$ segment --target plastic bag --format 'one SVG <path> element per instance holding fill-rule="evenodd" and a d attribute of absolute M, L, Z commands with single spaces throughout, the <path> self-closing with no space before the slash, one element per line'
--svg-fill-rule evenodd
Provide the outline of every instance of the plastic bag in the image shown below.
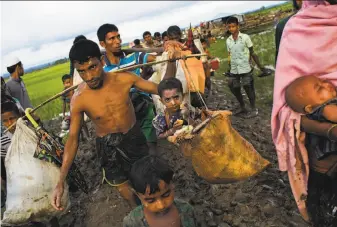
<path fill-rule="evenodd" d="M 55 164 L 43 161 L 33 157 L 38 143 L 38 138 L 33 130 L 26 126 L 23 120 L 19 119 L 16 125 L 16 129 L 12 139 L 11 145 L 8 150 L 5 161 L 5 165 L 7 174 L 7 193 L 6 210 L 3 216 L 2 225 L 14 225 L 25 224 L 31 221 L 40 222 L 46 222 L 54 217 L 58 217 L 66 213 L 70 206 L 68 191 L 68 185 L 65 183 L 64 193 L 61 202 L 65 207 L 64 211 L 58 211 L 53 208 L 51 204 L 51 196 L 56 185 L 59 179 L 60 170 Z"/>
<path fill-rule="evenodd" d="M 246 179 L 262 172 L 270 163 L 270 162 L 262 157 L 247 140 L 244 139 L 231 125 L 230 118 L 231 112 L 227 111 L 215 111 L 213 116 L 216 116 L 208 122 L 204 128 L 192 137 L 183 135 L 186 138 L 179 143 L 182 148 L 185 155 L 191 156 L 193 168 L 200 177 L 211 183 L 231 183 Z"/>

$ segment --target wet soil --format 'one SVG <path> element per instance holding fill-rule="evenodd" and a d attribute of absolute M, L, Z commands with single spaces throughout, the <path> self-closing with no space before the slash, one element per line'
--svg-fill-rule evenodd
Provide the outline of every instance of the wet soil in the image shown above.
<path fill-rule="evenodd" d="M 283 227 L 287 226 L 294 227 L 304 227 L 308 226 L 302 219 L 297 210 L 295 202 L 292 196 L 286 173 L 278 171 L 276 152 L 271 137 L 270 121 L 271 107 L 266 109 L 260 109 L 258 117 L 247 119 L 232 116 L 232 123 L 235 129 L 252 144 L 261 155 L 273 164 L 256 177 L 237 183 L 221 185 L 211 185 L 196 175 L 192 167 L 190 159 L 186 158 L 175 146 L 165 141 L 160 141 L 158 145 L 160 154 L 164 159 L 168 160 L 175 172 L 174 181 L 176 192 L 176 196 L 189 202 L 195 207 L 198 220 L 201 226 L 238 227 Z M 122 221 L 124 217 L 131 209 L 127 203 L 121 198 L 116 190 L 107 184 L 101 184 L 102 177 L 96 157 L 94 132 L 89 122 L 88 124 L 92 136 L 88 142 L 81 142 L 76 160 L 90 187 L 90 191 L 87 195 L 80 191 L 71 193 L 72 210 L 60 220 L 61 226 L 100 227 L 122 226 Z M 234 97 L 224 92 L 224 81 L 213 79 L 213 93 L 207 100 L 210 109 L 233 110 L 237 105 Z M 60 129 L 60 121 L 45 122 L 46 127 L 56 132 Z"/>

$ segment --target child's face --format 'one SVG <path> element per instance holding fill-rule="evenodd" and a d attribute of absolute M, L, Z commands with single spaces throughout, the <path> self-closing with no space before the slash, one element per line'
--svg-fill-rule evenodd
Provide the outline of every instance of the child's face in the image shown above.
<path fill-rule="evenodd" d="M 66 89 L 72 86 L 72 80 L 71 79 L 68 79 L 64 80 L 63 84 L 65 89 Z"/>
<path fill-rule="evenodd" d="M 202 46 L 204 50 L 207 49 L 207 44 L 208 43 L 204 42 L 203 41 Z"/>
<path fill-rule="evenodd" d="M 152 194 L 150 194 L 150 189 L 148 185 L 145 192 L 145 194 L 137 193 L 138 197 L 139 197 L 145 209 L 150 212 L 156 215 L 161 216 L 162 216 L 168 213 L 172 207 L 172 205 L 174 201 L 174 188 L 172 183 L 168 184 L 167 184 L 162 180 L 160 180 L 158 185 L 160 190 Z"/>
<path fill-rule="evenodd" d="M 178 89 L 173 89 L 169 90 L 164 90 L 162 93 L 161 101 L 166 107 L 168 111 L 173 112 L 174 112 L 178 111 L 183 100 L 183 96 L 181 92 L 178 92 Z"/>
<path fill-rule="evenodd" d="M 4 126 L 7 128 L 8 128 L 17 121 L 19 117 L 18 116 L 17 117 L 15 113 L 11 112 L 3 112 L 5 113 L 1 114 L 1 118 Z M 15 131 L 15 127 L 16 126 L 12 127 L 9 131 L 12 133 L 16 132 Z"/>
<path fill-rule="evenodd" d="M 227 25 L 228 29 L 231 34 L 237 33 L 239 29 L 239 26 L 235 23 L 231 23 Z"/>
<path fill-rule="evenodd" d="M 303 97 L 303 102 L 305 102 L 304 107 L 305 105 L 305 112 L 309 113 L 316 107 L 317 107 L 330 100 L 337 97 L 337 93 L 336 89 L 333 84 L 329 81 L 327 80 L 323 80 L 317 77 L 313 76 L 306 76 L 306 77 L 299 86 L 299 91 L 300 93 Z"/>

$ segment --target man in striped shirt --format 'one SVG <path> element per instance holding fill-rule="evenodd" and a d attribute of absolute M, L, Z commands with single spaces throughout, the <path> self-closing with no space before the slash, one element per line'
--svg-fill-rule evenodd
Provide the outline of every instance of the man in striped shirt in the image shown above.
<path fill-rule="evenodd" d="M 104 24 L 98 29 L 97 34 L 100 44 L 106 51 L 104 57 L 105 62 L 104 71 L 109 72 L 119 69 L 135 65 L 156 61 L 156 56 L 141 52 L 135 52 L 128 54 L 121 49 L 121 43 L 122 43 L 120 35 L 116 26 L 112 24 Z M 131 92 L 131 96 L 136 113 L 137 119 L 140 123 L 142 131 L 145 136 L 147 140 L 148 145 L 150 149 L 150 153 L 156 153 L 156 147 L 157 139 L 156 135 L 155 130 L 152 124 L 152 121 L 155 116 L 154 111 L 154 106 L 149 94 L 142 92 L 138 91 L 133 87 L 130 92 Z M 141 68 L 135 69 L 130 71 L 138 76 L 142 75 L 141 74 Z"/>

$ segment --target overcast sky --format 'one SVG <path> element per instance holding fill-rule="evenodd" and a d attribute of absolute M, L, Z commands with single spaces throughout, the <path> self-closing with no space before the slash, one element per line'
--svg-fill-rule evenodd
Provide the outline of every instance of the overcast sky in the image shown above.
<path fill-rule="evenodd" d="M 158 1 L 136 2 L 126 1 L 122 2 L 112 1 L 88 1 L 84 2 L 76 1 L 40 1 L 25 2 L 15 1 L 0 2 L 1 20 L 1 62 L 5 63 L 9 56 L 17 56 L 23 63 L 25 67 L 28 67 L 67 57 L 73 40 L 75 36 L 82 34 L 98 43 L 96 32 L 99 26 L 105 23 L 109 23 L 116 24 L 119 29 L 123 42 L 130 42 L 136 38 L 142 38 L 142 33 L 147 30 L 153 33 L 157 31 L 162 32 L 167 29 L 170 25 L 177 25 L 181 27 L 187 27 L 190 23 L 197 24 L 202 21 L 214 19 L 214 17 L 220 14 L 227 14 L 240 13 L 265 6 L 279 3 L 284 1 L 170 1 Z M 4 64 L 1 64 L 1 73 L 5 72 Z"/>

